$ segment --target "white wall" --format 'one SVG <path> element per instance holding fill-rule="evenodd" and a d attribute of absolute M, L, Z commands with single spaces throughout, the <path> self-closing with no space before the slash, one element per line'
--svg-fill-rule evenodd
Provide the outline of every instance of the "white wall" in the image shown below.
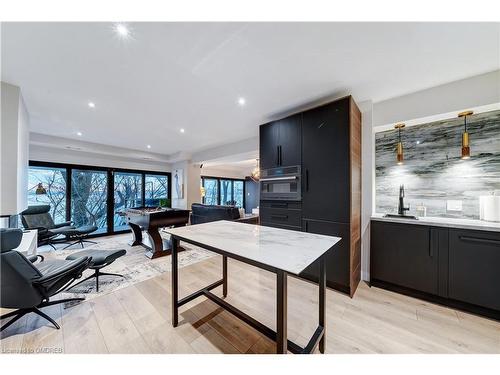
<path fill-rule="evenodd" d="M 16 215 L 27 207 L 27 193 L 26 189 L 27 183 L 28 159 L 28 144 L 29 116 L 26 110 L 19 87 L 2 82 L 1 85 L 1 123 L 0 140 L 1 144 L 0 201 L 0 213 L 3 215 Z"/>
<path fill-rule="evenodd" d="M 373 127 L 377 126 L 415 119 L 476 107 L 500 102 L 500 69 L 492 72 L 449 83 L 406 95 L 375 103 L 373 106 Z"/>
<path fill-rule="evenodd" d="M 30 144 L 29 147 L 29 160 L 39 161 L 74 164 L 96 166 L 115 168 L 134 169 L 150 171 L 167 172 L 171 172 L 171 165 L 168 163 L 155 162 L 124 157 L 119 157 L 111 155 L 105 155 L 96 153 L 76 151 Z"/>
<path fill-rule="evenodd" d="M 237 169 L 221 168 L 213 167 L 203 167 L 201 170 L 201 175 L 206 176 L 223 177 L 230 178 L 243 179 L 247 176 L 249 176 L 253 167 L 248 171 L 247 168 Z"/>
<path fill-rule="evenodd" d="M 172 208 L 189 209 L 191 208 L 192 203 L 201 203 L 200 184 L 200 166 L 198 163 L 194 163 L 190 161 L 183 161 L 172 164 Z M 184 187 L 184 197 L 181 199 L 175 199 L 174 196 L 175 173 L 176 169 L 183 169 Z"/>

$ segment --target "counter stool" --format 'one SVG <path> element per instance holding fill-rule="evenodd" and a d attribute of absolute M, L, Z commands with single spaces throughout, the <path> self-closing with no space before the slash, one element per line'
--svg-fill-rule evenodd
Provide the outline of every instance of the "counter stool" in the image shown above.
<path fill-rule="evenodd" d="M 66 291 L 92 278 L 96 277 L 96 292 L 100 291 L 99 290 L 99 276 L 113 276 L 124 277 L 123 275 L 112 273 L 101 272 L 100 270 L 114 262 L 118 258 L 126 254 L 126 250 L 122 249 L 110 250 L 103 250 L 91 249 L 77 252 L 66 257 L 66 260 L 71 260 L 79 258 L 85 256 L 91 259 L 90 263 L 88 268 L 96 271 L 91 275 L 66 289 Z"/>

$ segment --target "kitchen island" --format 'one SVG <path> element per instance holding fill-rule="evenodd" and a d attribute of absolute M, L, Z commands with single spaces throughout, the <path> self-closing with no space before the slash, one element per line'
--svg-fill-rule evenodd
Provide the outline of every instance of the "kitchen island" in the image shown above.
<path fill-rule="evenodd" d="M 178 324 L 178 309 L 183 305 L 201 296 L 205 296 L 268 337 L 277 342 L 277 353 L 286 354 L 288 350 L 294 353 L 312 353 L 318 345 L 321 353 L 325 351 L 326 313 L 325 297 L 326 287 L 326 271 L 324 259 L 326 252 L 331 249 L 341 240 L 340 238 L 228 221 L 213 222 L 166 230 L 172 237 L 172 324 L 175 328 Z M 276 332 L 254 319 L 211 292 L 215 288 L 222 285 L 224 298 L 228 292 L 227 261 L 228 257 L 277 274 L 277 301 Z M 301 278 L 301 272 L 318 259 L 320 264 L 319 281 L 319 323 L 307 345 L 303 348 L 287 339 L 287 275 Z M 179 241 L 184 241 L 222 255 L 222 279 L 181 299 L 178 296 L 178 251 Z"/>

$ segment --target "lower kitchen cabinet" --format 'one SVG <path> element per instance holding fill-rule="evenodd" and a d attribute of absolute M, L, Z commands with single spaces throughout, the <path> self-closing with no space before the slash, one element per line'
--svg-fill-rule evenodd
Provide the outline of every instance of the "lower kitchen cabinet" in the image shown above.
<path fill-rule="evenodd" d="M 500 233 L 490 232 L 450 229 L 449 234 L 450 251 L 449 256 L 449 298 L 497 310 L 500 310 Z"/>
<path fill-rule="evenodd" d="M 328 286 L 342 291 L 346 293 L 350 293 L 350 244 L 349 240 L 350 234 L 350 228 L 349 224 L 345 224 L 319 220 L 303 219 L 302 230 L 306 232 L 339 237 L 343 238 L 326 255 L 326 277 Z M 317 282 L 319 277 L 319 263 L 315 262 L 303 271 L 301 275 L 313 281 Z"/>
<path fill-rule="evenodd" d="M 430 227 L 419 225 L 411 225 L 381 222 L 372 222 L 371 245 L 371 278 L 388 282 L 401 286 L 428 293 L 438 294 L 438 254 L 431 245 L 431 234 Z"/>
<path fill-rule="evenodd" d="M 370 271 L 371 285 L 382 287 L 490 317 L 500 320 L 500 233 L 495 232 L 445 228 L 425 225 L 387 222 L 372 220 L 371 225 Z"/>

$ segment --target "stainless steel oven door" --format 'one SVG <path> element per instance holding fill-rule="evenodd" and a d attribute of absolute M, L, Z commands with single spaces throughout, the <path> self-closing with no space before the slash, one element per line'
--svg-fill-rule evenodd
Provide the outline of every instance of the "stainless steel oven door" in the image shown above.
<path fill-rule="evenodd" d="M 269 177 L 260 179 L 261 189 L 261 199 L 266 200 L 282 200 L 301 201 L 301 185 L 300 176 L 294 175 L 292 176 Z"/>

